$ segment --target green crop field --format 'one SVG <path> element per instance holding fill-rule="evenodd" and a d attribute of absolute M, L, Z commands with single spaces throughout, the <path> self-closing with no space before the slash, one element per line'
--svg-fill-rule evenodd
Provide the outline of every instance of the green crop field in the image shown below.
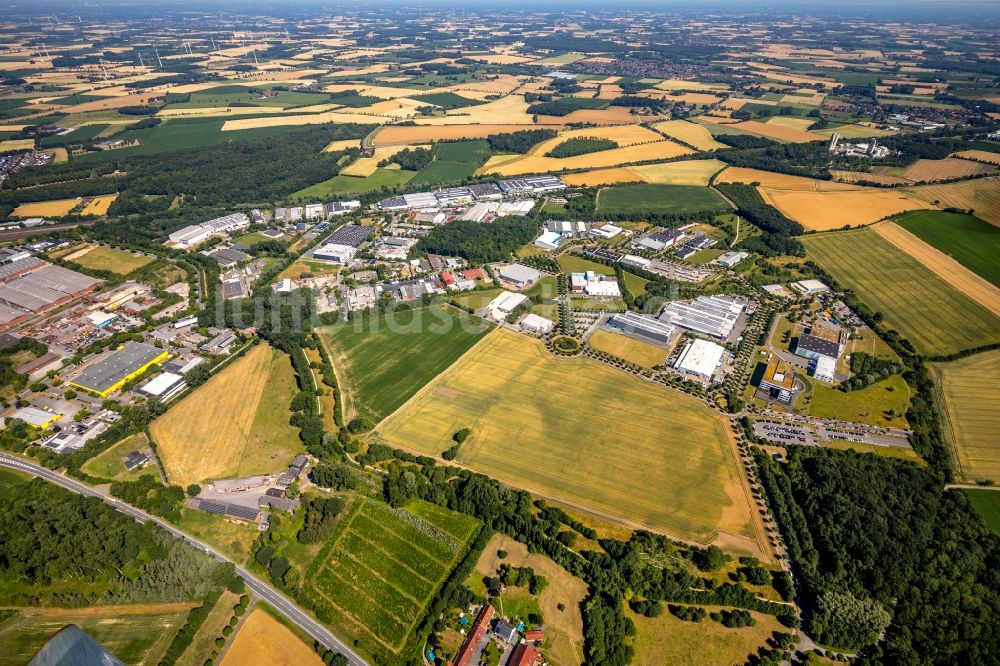
<path fill-rule="evenodd" d="M 478 166 L 475 162 L 448 161 L 436 159 L 414 175 L 410 182 L 414 185 L 435 185 L 460 181 L 472 175 Z"/>
<path fill-rule="evenodd" d="M 878 426 L 906 428 L 907 424 L 904 416 L 909 403 L 909 388 L 900 375 L 894 375 L 886 379 L 859 390 L 848 392 L 843 392 L 817 381 L 808 408 L 809 414 L 815 417 L 865 423 Z"/>
<path fill-rule="evenodd" d="M 100 606 L 76 609 L 36 608 L 21 609 L 19 613 L 0 623 L 0 652 L 4 664 L 26 664 L 49 638 L 68 624 L 75 624 L 128 665 L 157 664 L 176 633 L 186 620 L 191 604 L 158 604 L 145 606 Z"/>
<path fill-rule="evenodd" d="M 946 363 L 930 364 L 935 378 L 936 395 L 942 414 L 942 428 L 947 441 L 953 446 L 956 474 L 959 478 L 969 481 L 991 480 L 1000 483 L 1000 439 L 996 434 L 1000 429 L 1000 350 L 993 350 Z"/>
<path fill-rule="evenodd" d="M 414 172 L 397 169 L 383 169 L 379 168 L 372 175 L 365 177 L 359 177 L 339 175 L 325 181 L 312 185 L 293 194 L 291 198 L 305 198 L 314 199 L 347 194 L 363 194 L 378 190 L 383 187 L 394 188 L 405 184 L 413 178 Z"/>
<path fill-rule="evenodd" d="M 128 470 L 124 464 L 124 458 L 131 452 L 149 447 L 149 442 L 145 433 L 141 432 L 125 438 L 89 460 L 83 465 L 82 470 L 87 473 L 99 478 L 116 480 L 137 480 L 144 474 L 156 475 L 155 468 L 150 465 L 134 470 Z"/>
<path fill-rule="evenodd" d="M 111 125 L 105 124 L 94 124 L 81 126 L 66 134 L 43 137 L 38 140 L 39 146 L 44 147 L 62 146 L 74 143 L 85 143 L 90 140 L 109 127 Z"/>
<path fill-rule="evenodd" d="M 467 141 L 442 142 L 435 145 L 435 158 L 442 161 L 461 162 L 471 162 L 479 165 L 486 162 L 491 154 L 489 143 L 484 140 L 471 140 Z"/>
<path fill-rule="evenodd" d="M 151 257 L 140 255 L 110 247 L 96 246 L 85 254 L 77 257 L 71 261 L 85 268 L 97 270 L 108 271 L 121 275 L 127 275 L 155 260 Z"/>
<path fill-rule="evenodd" d="M 1000 229 L 971 215 L 938 211 L 914 211 L 895 218 L 895 222 L 930 245 L 950 256 L 963 265 L 996 285 L 1000 287 L 1000 263 L 997 259 L 1000 254 Z"/>
<path fill-rule="evenodd" d="M 566 252 L 557 258 L 557 262 L 564 273 L 580 273 L 588 271 L 593 271 L 601 275 L 614 275 L 615 271 L 612 267 L 596 262 L 587 259 L 576 254 Z"/>
<path fill-rule="evenodd" d="M 963 491 L 968 497 L 970 502 L 983 519 L 986 524 L 997 533 L 1000 533 L 1000 491 L 981 489 L 963 489 Z"/>
<path fill-rule="evenodd" d="M 401 310 L 395 313 L 359 315 L 353 321 L 319 330 L 334 359 L 334 363 L 345 376 L 341 390 L 347 413 L 352 412 L 377 422 L 397 409 L 421 388 L 458 359 L 490 329 L 491 325 L 447 305 L 437 304 L 431 306 Z"/>
<path fill-rule="evenodd" d="M 472 469 L 549 498 L 562 501 L 615 522 L 650 528 L 681 538 L 708 543 L 724 532 L 730 545 L 736 544 L 759 555 L 755 519 L 725 420 L 691 397 L 622 373 L 590 359 L 556 359 L 537 340 L 498 328 L 383 424 L 378 433 L 389 442 L 426 455 L 439 455 L 451 446 L 453 433 L 469 427 L 472 435 L 460 448 L 458 460 Z"/>
<path fill-rule="evenodd" d="M 114 135 L 115 138 L 127 141 L 138 139 L 141 145 L 111 150 L 88 153 L 74 157 L 74 162 L 82 161 L 86 162 L 118 159 L 130 156 L 156 154 L 189 148 L 199 148 L 229 142 L 260 138 L 287 133 L 301 128 L 293 126 L 280 126 L 221 132 L 223 121 L 214 119 L 210 121 L 170 121 L 153 128 L 138 130 L 127 130 Z"/>
<path fill-rule="evenodd" d="M 730 206 L 716 191 L 708 187 L 648 184 L 641 183 L 620 185 L 603 189 L 598 194 L 597 211 L 640 215 L 651 213 L 676 213 L 717 212 L 729 210 Z"/>
<path fill-rule="evenodd" d="M 808 255 L 827 271 L 843 286 L 854 290 L 860 299 L 883 314 L 886 321 L 912 342 L 920 352 L 930 355 L 944 355 L 1000 341 L 1000 319 L 945 282 L 917 261 L 870 229 L 858 229 L 853 231 L 806 235 L 802 237 Z"/>
<path fill-rule="evenodd" d="M 416 101 L 437 106 L 447 110 L 479 105 L 486 102 L 467 98 L 452 92 L 443 92 L 412 96 L 409 98 Z"/>
<path fill-rule="evenodd" d="M 358 108 L 372 105 L 381 101 L 381 98 L 354 94 L 349 95 L 344 94 L 332 97 L 329 102 L 334 104 L 346 106 L 354 108 Z"/>
<path fill-rule="evenodd" d="M 400 652 L 412 630 L 422 617 L 427 604 L 462 556 L 482 523 L 474 518 L 420 501 L 411 502 L 405 509 L 394 509 L 385 504 L 359 497 L 341 519 L 335 537 L 329 540 L 306 572 L 305 594 L 321 619 L 363 639 L 362 648 L 370 652 Z M 378 646 L 376 650 L 368 649 L 370 645 Z"/>

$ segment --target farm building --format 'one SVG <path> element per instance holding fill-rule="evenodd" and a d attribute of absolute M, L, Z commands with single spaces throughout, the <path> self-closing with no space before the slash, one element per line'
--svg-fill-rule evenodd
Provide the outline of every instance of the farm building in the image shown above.
<path fill-rule="evenodd" d="M 492 318 L 501 322 L 529 298 L 523 294 L 513 293 L 515 292 L 504 291 L 490 302 L 487 306 L 487 310 Z"/>
<path fill-rule="evenodd" d="M 617 313 L 608 321 L 609 325 L 631 336 L 663 345 L 669 343 L 673 338 L 676 332 L 676 328 L 668 323 L 663 322 L 652 317 L 642 315 L 632 312 Z"/>
<path fill-rule="evenodd" d="M 128 381 L 140 375 L 152 366 L 165 360 L 169 355 L 168 351 L 144 343 L 128 342 L 124 346 L 98 361 L 91 364 L 73 379 L 69 381 L 70 385 L 105 397 L 119 388 Z"/>
<path fill-rule="evenodd" d="M 258 523 L 264 521 L 265 515 L 261 510 L 229 503 L 193 498 L 185 502 L 186 507 L 245 522 Z"/>
<path fill-rule="evenodd" d="M 697 338 L 687 345 L 676 362 L 674 368 L 692 374 L 710 381 L 720 366 L 725 352 L 725 348 L 715 343 Z"/>
<path fill-rule="evenodd" d="M 489 629 L 491 621 L 495 614 L 495 608 L 488 603 L 482 607 L 476 618 L 454 660 L 454 666 L 470 666 L 479 653 L 479 644 Z"/>
<path fill-rule="evenodd" d="M 659 316 L 659 320 L 696 332 L 720 339 L 729 338 L 745 306 L 738 302 L 728 298 L 713 296 L 702 296 L 689 303 L 676 301 L 668 304 Z"/>
<path fill-rule="evenodd" d="M 183 375 L 177 374 L 170 372 L 164 372 L 138 388 L 138 392 L 151 398 L 157 399 L 162 402 L 168 401 L 186 388 L 186 381 Z"/>
<path fill-rule="evenodd" d="M 350 245 L 334 243 L 328 243 L 314 250 L 313 257 L 318 260 L 341 264 L 346 264 L 356 255 L 356 248 Z"/>
<path fill-rule="evenodd" d="M 542 655 L 534 648 L 524 643 L 515 647 L 506 666 L 540 666 L 543 662 Z"/>
<path fill-rule="evenodd" d="M 498 273 L 501 280 L 509 283 L 517 288 L 524 288 L 533 284 L 539 280 L 541 275 L 538 270 L 519 264 L 510 264 L 499 269 Z"/>
<path fill-rule="evenodd" d="M 253 475 L 251 476 L 217 480 L 212 483 L 214 490 L 218 492 L 241 492 L 263 487 L 270 481 L 269 475 Z"/>
<path fill-rule="evenodd" d="M 132 470 L 140 468 L 149 462 L 149 458 L 146 454 L 136 450 L 131 452 L 125 457 L 124 464 L 127 470 Z"/>
<path fill-rule="evenodd" d="M 546 334 L 550 332 L 554 329 L 555 325 L 551 320 L 533 313 L 529 313 L 519 322 L 520 326 L 524 329 L 537 334 Z"/>

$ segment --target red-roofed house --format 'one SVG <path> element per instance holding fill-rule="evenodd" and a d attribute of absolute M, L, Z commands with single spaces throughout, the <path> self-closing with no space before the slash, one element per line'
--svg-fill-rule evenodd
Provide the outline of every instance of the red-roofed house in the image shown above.
<path fill-rule="evenodd" d="M 443 283 L 447 286 L 454 284 L 455 280 L 454 275 L 449 271 L 441 271 L 441 279 Z"/>
<path fill-rule="evenodd" d="M 482 268 L 474 268 L 462 272 L 462 278 L 470 280 L 477 280 L 486 279 L 486 275 Z"/>
<path fill-rule="evenodd" d="M 464 642 L 458 652 L 454 662 L 454 666 L 469 666 L 472 662 L 473 656 L 476 654 L 478 645 L 488 629 L 491 621 L 495 613 L 495 609 L 488 602 L 481 610 L 469 631 Z"/>
<path fill-rule="evenodd" d="M 524 636 L 526 641 L 531 642 L 539 642 L 544 640 L 544 634 L 543 630 L 539 629 L 533 629 L 525 632 Z"/>
<path fill-rule="evenodd" d="M 532 647 L 522 642 L 515 648 L 509 661 L 507 666 L 540 666 L 543 660 L 541 654 Z"/>

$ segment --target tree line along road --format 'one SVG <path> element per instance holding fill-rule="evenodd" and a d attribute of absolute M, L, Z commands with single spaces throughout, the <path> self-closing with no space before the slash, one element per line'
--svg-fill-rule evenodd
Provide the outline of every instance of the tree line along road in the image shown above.
<path fill-rule="evenodd" d="M 186 541 L 219 561 L 233 563 L 236 572 L 244 581 L 248 588 L 326 648 L 342 654 L 347 658 L 350 666 L 368 666 L 367 662 L 319 622 L 312 618 L 289 598 L 207 544 L 179 530 L 165 521 L 142 511 L 113 497 L 108 496 L 93 488 L 76 480 L 20 458 L 0 453 L 0 466 L 30 474 L 84 496 L 97 497 L 121 513 L 141 522 L 151 521 L 175 537 Z"/>

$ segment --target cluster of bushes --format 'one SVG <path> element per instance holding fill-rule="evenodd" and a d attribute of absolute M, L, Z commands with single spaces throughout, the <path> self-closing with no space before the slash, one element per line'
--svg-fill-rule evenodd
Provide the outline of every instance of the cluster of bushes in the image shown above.
<path fill-rule="evenodd" d="M 317 497 L 310 500 L 306 505 L 306 512 L 303 525 L 296 535 L 297 540 L 301 543 L 314 543 L 324 540 L 332 534 L 336 522 L 336 518 L 344 508 L 344 500 L 338 497 L 327 498 Z"/>
<path fill-rule="evenodd" d="M 764 232 L 761 236 L 750 236 L 740 242 L 740 247 L 766 256 L 787 255 L 804 256 L 804 250 L 800 242 L 791 237 L 803 234 L 804 230 L 802 225 L 787 217 L 776 208 L 765 202 L 753 184 L 716 184 L 717 189 L 737 206 L 737 214 L 756 226 Z"/>
<path fill-rule="evenodd" d="M 434 153 L 433 149 L 417 148 L 406 148 L 389 158 L 383 160 L 378 163 L 378 167 L 385 167 L 394 163 L 399 165 L 401 169 L 411 171 L 419 171 L 428 165 L 433 161 Z"/>
<path fill-rule="evenodd" d="M 181 503 L 186 499 L 184 489 L 179 486 L 163 486 L 158 479 L 149 474 L 144 474 L 136 481 L 116 481 L 110 485 L 110 493 L 114 496 L 149 513 L 168 518 L 177 518 Z"/>

